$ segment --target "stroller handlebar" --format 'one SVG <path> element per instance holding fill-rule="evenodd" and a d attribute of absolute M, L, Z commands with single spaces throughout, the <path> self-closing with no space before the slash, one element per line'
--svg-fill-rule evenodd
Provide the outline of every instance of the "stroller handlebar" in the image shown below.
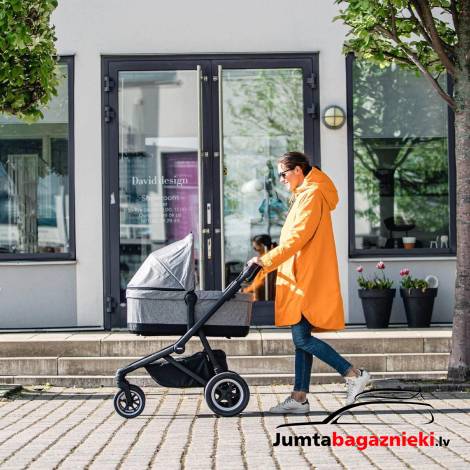
<path fill-rule="evenodd" d="M 251 282 L 262 268 L 259 264 L 253 263 L 251 265 L 247 265 L 244 269 L 241 275 L 242 279 L 248 282 Z"/>

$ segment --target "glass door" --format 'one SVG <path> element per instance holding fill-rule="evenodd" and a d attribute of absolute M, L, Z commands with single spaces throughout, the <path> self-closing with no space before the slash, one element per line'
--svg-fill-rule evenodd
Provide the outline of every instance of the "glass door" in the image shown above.
<path fill-rule="evenodd" d="M 317 58 L 315 54 L 282 54 L 274 57 L 216 55 L 192 58 L 176 57 L 103 57 L 104 85 L 103 101 L 104 169 L 104 246 L 106 327 L 125 327 L 127 314 L 125 292 L 127 283 L 150 253 L 192 232 L 195 237 L 196 277 L 198 290 L 222 290 L 241 270 L 245 262 L 254 255 L 252 240 L 255 235 L 268 235 L 277 243 L 286 212 L 288 196 L 277 180 L 277 157 L 289 150 L 305 151 L 319 165 L 318 91 L 316 82 Z M 266 284 L 263 300 L 273 300 L 273 293 Z"/>
<path fill-rule="evenodd" d="M 110 163 L 116 174 L 111 180 L 110 204 L 112 216 L 110 222 L 112 236 L 110 241 L 115 253 L 111 257 L 111 275 L 119 274 L 119 283 L 113 282 L 114 294 L 111 301 L 115 304 L 107 306 L 112 312 L 111 326 L 126 326 L 126 285 L 150 253 L 185 236 L 192 231 L 195 240 L 196 282 L 198 290 L 206 288 L 207 256 L 204 237 L 207 219 L 203 210 L 206 206 L 203 193 L 204 173 L 207 169 L 203 160 L 205 155 L 203 129 L 204 73 L 207 63 L 149 63 L 116 64 L 108 79 L 115 84 L 110 101 L 115 100 L 114 106 L 110 104 L 114 115 L 112 126 L 114 134 L 110 138 L 110 147 L 116 150 L 110 152 Z"/>
<path fill-rule="evenodd" d="M 220 276 L 221 286 L 226 286 L 238 275 L 247 259 L 257 254 L 253 249 L 253 238 L 259 236 L 277 243 L 287 213 L 289 195 L 277 179 L 277 160 L 280 155 L 293 150 L 306 152 L 313 158 L 313 121 L 308 104 L 313 102 L 312 89 L 308 79 L 312 76 L 312 61 L 278 61 L 272 64 L 256 60 L 250 61 L 220 61 L 212 68 L 217 77 L 218 131 L 218 170 L 220 225 L 219 247 L 220 251 Z M 264 286 L 257 288 L 261 291 L 256 293 L 256 298 L 262 300 L 274 300 L 275 291 L 270 284 L 272 280 L 267 277 Z"/>

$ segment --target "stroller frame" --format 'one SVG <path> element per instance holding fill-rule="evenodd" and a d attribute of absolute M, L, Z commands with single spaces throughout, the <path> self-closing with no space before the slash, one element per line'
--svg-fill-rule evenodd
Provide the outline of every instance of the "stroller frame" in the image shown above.
<path fill-rule="evenodd" d="M 188 291 L 184 299 L 187 306 L 187 332 L 173 344 L 166 347 L 159 351 L 146 356 L 116 371 L 115 379 L 117 386 L 120 390 L 115 396 L 115 409 L 122 416 L 128 418 L 136 417 L 142 412 L 145 402 L 145 398 L 141 389 L 133 385 L 126 379 L 126 375 L 138 369 L 149 365 L 159 360 L 163 359 L 189 376 L 205 387 L 216 377 L 223 373 L 237 376 L 239 380 L 243 381 L 246 388 L 248 387 L 241 377 L 232 372 L 225 372 L 218 362 L 203 330 L 205 324 L 225 302 L 235 296 L 244 281 L 251 282 L 262 268 L 256 264 L 252 264 L 244 269 L 224 290 L 222 295 L 215 305 L 195 323 L 195 307 L 197 300 L 197 296 L 194 291 Z M 174 359 L 171 355 L 175 353 L 181 356 L 185 351 L 186 343 L 195 335 L 199 336 L 204 350 L 213 366 L 215 375 L 208 381 L 198 375 Z M 136 410 L 132 406 L 134 400 L 133 393 L 142 394 L 139 398 L 144 404 Z M 125 404 L 129 411 L 123 409 L 119 410 L 116 404 L 119 395 L 122 404 L 124 400 L 123 393 L 125 397 Z M 240 413 L 226 414 L 208 404 L 215 412 L 223 416 L 230 416 Z M 227 380 L 237 381 L 237 377 L 227 378 Z"/>

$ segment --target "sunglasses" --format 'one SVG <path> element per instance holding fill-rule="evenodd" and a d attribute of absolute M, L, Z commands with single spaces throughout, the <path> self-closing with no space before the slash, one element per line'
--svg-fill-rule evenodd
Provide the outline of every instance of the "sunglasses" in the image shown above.
<path fill-rule="evenodd" d="M 278 174 L 279 179 L 283 179 L 287 176 L 286 175 L 289 171 L 293 171 L 293 169 L 289 169 L 279 173 Z"/>

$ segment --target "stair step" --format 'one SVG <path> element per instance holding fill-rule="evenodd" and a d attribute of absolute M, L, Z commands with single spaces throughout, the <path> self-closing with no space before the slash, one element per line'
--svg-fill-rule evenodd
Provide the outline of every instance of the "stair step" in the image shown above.
<path fill-rule="evenodd" d="M 175 342 L 179 336 L 143 337 L 127 333 L 113 332 L 87 333 L 56 333 L 16 334 L 0 333 L 0 357 L 141 357 L 157 351 Z M 314 335 L 326 341 L 341 354 L 394 353 L 445 353 L 450 352 L 451 328 L 405 329 L 390 328 L 385 330 L 346 330 L 339 332 L 325 332 Z M 215 349 L 222 349 L 230 356 L 256 356 L 289 355 L 295 353 L 289 329 L 252 329 L 246 338 L 209 338 L 211 346 Z M 199 338 L 192 338 L 187 345 L 186 353 L 191 354 L 202 349 Z"/>
<path fill-rule="evenodd" d="M 16 376 L 0 376 L 0 384 L 37 385 L 49 384 L 54 386 L 86 388 L 103 387 L 116 387 L 114 376 L 108 375 L 52 375 L 50 376 L 22 375 Z M 437 370 L 433 371 L 413 371 L 391 372 L 371 372 L 372 379 L 394 379 L 398 378 L 409 379 L 445 379 L 447 376 L 447 370 Z M 281 385 L 283 384 L 290 385 L 294 383 L 294 374 L 241 374 L 249 385 Z M 336 373 L 312 373 L 312 384 L 343 383 L 343 379 Z M 158 386 L 149 376 L 138 376 L 130 374 L 128 377 L 131 383 L 144 387 L 149 386 L 153 387 Z M 200 387 L 194 390 L 201 390 Z"/>
<path fill-rule="evenodd" d="M 0 375 L 5 376 L 35 375 L 42 376 L 114 375 L 117 369 L 125 366 L 140 358 L 133 357 L 33 357 L 0 358 Z M 346 354 L 342 356 L 357 367 L 363 367 L 372 372 L 399 372 L 409 370 L 422 371 L 447 370 L 449 353 L 391 353 L 389 354 Z M 227 358 L 230 369 L 240 372 L 241 374 L 290 373 L 294 370 L 295 359 L 293 355 L 274 355 L 270 356 L 231 356 Z M 332 368 L 318 359 L 314 358 L 312 370 L 319 373 L 336 372 Z M 146 375 L 146 370 L 142 368 L 135 371 L 135 375 Z"/>

